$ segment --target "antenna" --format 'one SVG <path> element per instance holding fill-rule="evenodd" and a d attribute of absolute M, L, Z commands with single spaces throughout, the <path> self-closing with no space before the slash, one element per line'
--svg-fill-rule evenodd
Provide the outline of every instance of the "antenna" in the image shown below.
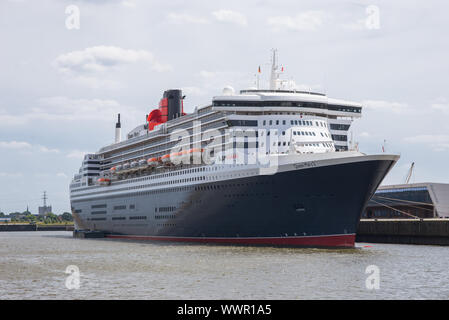
<path fill-rule="evenodd" d="M 117 143 L 121 142 L 121 127 L 120 114 L 118 114 L 118 120 L 116 124 L 115 135 L 115 143 Z"/>

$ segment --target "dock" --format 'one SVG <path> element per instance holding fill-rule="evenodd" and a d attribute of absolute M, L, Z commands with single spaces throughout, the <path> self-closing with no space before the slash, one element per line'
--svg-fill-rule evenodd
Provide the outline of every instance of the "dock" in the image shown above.
<path fill-rule="evenodd" d="M 445 218 L 411 219 L 361 219 L 357 231 L 356 242 L 386 243 L 403 244 L 430 245 L 449 245 L 449 219 Z"/>
<path fill-rule="evenodd" d="M 29 224 L 17 224 L 13 223 L 9 224 L 0 224 L 0 232 L 21 231 L 73 231 L 75 227 L 71 224 L 63 225 L 51 225 Z"/>

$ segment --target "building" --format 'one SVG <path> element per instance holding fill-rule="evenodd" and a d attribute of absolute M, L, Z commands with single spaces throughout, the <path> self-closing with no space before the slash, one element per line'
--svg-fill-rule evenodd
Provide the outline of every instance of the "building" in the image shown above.
<path fill-rule="evenodd" d="M 449 217 L 449 184 L 435 183 L 416 183 L 414 184 L 390 185 L 379 187 L 375 194 L 369 202 L 361 218 L 428 218 Z"/>
<path fill-rule="evenodd" d="M 52 209 L 51 205 L 49 205 L 47 206 L 46 200 L 48 199 L 45 191 L 44 190 L 43 197 L 43 206 L 38 207 L 38 212 L 40 216 L 47 215 L 45 214 L 52 213 Z"/>
<path fill-rule="evenodd" d="M 50 206 L 41 206 L 38 208 L 39 212 L 40 217 L 41 216 L 45 215 L 49 213 L 52 213 L 52 207 Z"/>

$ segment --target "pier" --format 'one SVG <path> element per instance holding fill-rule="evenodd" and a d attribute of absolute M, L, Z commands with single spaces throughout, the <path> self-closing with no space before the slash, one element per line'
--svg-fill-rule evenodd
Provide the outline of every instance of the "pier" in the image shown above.
<path fill-rule="evenodd" d="M 51 225 L 29 224 L 17 224 L 11 223 L 13 224 L 0 224 L 0 232 L 19 231 L 72 231 L 75 229 L 74 228 L 73 224 L 62 225 Z"/>
<path fill-rule="evenodd" d="M 356 240 L 358 242 L 388 243 L 401 244 L 437 245 L 449 245 L 449 219 L 441 218 L 431 218 L 429 219 L 361 219 L 358 226 Z"/>

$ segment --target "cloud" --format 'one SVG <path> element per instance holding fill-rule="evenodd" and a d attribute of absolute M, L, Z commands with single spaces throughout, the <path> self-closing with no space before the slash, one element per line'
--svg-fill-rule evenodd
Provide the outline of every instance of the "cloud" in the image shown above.
<path fill-rule="evenodd" d="M 32 147 L 32 145 L 26 142 L 10 141 L 0 141 L 0 148 L 5 149 L 28 149 Z"/>
<path fill-rule="evenodd" d="M 68 79 L 78 84 L 84 85 L 93 88 L 107 87 L 112 88 L 116 88 L 120 86 L 118 81 L 109 79 L 104 76 L 104 73 L 116 70 L 124 66 L 138 63 L 142 63 L 149 66 L 153 70 L 157 72 L 172 71 L 172 66 L 161 63 L 155 59 L 151 52 L 144 50 L 135 50 L 125 49 L 114 46 L 94 46 L 82 50 L 74 51 L 59 55 L 53 62 L 53 66 Z"/>
<path fill-rule="evenodd" d="M 74 121 L 83 120 L 104 120 L 109 114 L 119 113 L 123 107 L 115 100 L 111 99 L 74 99 L 63 96 L 56 96 L 52 97 L 41 98 L 39 101 L 39 107 L 32 108 L 32 113 L 30 116 L 40 119 L 49 120 L 70 120 Z"/>
<path fill-rule="evenodd" d="M 136 3 L 134 1 L 128 0 L 124 0 L 126 1 L 122 1 L 121 4 L 125 7 L 130 8 L 134 8 L 136 7 Z"/>
<path fill-rule="evenodd" d="M 199 75 L 202 77 L 207 79 L 216 77 L 219 74 L 216 72 L 209 71 L 203 70 L 199 72 Z"/>
<path fill-rule="evenodd" d="M 366 100 L 362 102 L 364 108 L 373 110 L 391 112 L 399 114 L 408 111 L 410 111 L 411 108 L 405 103 L 396 102 L 392 102 L 381 100 Z"/>
<path fill-rule="evenodd" d="M 0 172 L 0 177 L 16 178 L 24 176 L 23 175 L 23 173 L 19 172 L 14 173 L 4 172 Z"/>
<path fill-rule="evenodd" d="M 167 16 L 168 20 L 173 23 L 180 24 L 190 24 L 188 23 L 195 24 L 208 24 L 209 22 L 208 20 L 204 18 L 198 17 L 183 13 L 169 13 Z"/>
<path fill-rule="evenodd" d="M 246 26 L 248 23 L 246 17 L 242 13 L 229 10 L 222 10 L 224 9 L 212 12 L 212 14 L 216 20 L 222 22 L 235 24 L 243 26 Z"/>
<path fill-rule="evenodd" d="M 84 156 L 90 152 L 77 150 L 73 150 L 66 155 L 67 158 L 80 159 L 84 159 Z"/>
<path fill-rule="evenodd" d="M 322 11 L 308 11 L 299 13 L 295 16 L 279 16 L 269 17 L 267 21 L 268 25 L 272 27 L 274 31 L 279 31 L 285 29 L 289 30 L 298 31 L 316 30 L 324 24 L 324 20 L 326 19 L 328 15 Z"/>
<path fill-rule="evenodd" d="M 445 114 L 449 114 L 449 103 L 445 102 L 447 103 L 435 103 L 431 105 L 431 108 L 434 110 L 439 111 Z"/>
<path fill-rule="evenodd" d="M 182 87 L 182 91 L 187 95 L 191 95 L 200 96 L 205 95 L 207 92 L 203 89 L 198 87 L 192 86 L 184 86 L 186 87 Z"/>
<path fill-rule="evenodd" d="M 358 135 L 361 137 L 366 138 L 371 137 L 371 134 L 367 132 L 362 132 Z"/>
<path fill-rule="evenodd" d="M 154 58 L 152 53 L 144 50 L 131 50 L 113 46 L 96 46 L 83 49 L 85 50 L 74 51 L 64 54 L 58 56 L 55 61 L 55 66 L 62 72 L 74 71 L 81 72 L 92 72 L 105 71 L 112 68 L 123 65 L 140 62 L 150 63 L 154 70 L 159 71 L 165 71 L 171 67 L 160 63 Z"/>
<path fill-rule="evenodd" d="M 130 106 L 124 106 L 115 100 L 111 99 L 75 99 L 63 96 L 55 96 L 53 97 L 47 97 L 39 99 L 35 107 L 30 108 L 21 114 L 0 114 L 0 122 L 4 123 L 9 126 L 21 126 L 38 121 L 52 121 L 60 123 L 89 121 L 104 122 L 111 122 L 111 115 L 119 113 L 126 109 L 126 118 L 133 121 L 139 119 L 141 115 L 137 108 Z M 47 152 L 54 152 L 54 149 L 48 149 Z M 10 122 L 5 122 L 7 120 Z"/>
<path fill-rule="evenodd" d="M 27 142 L 19 141 L 0 141 L 0 149 L 19 150 L 26 151 L 30 151 L 44 153 L 59 153 L 59 150 L 57 149 L 48 148 L 48 147 L 40 145 L 33 145 Z"/>
<path fill-rule="evenodd" d="M 418 135 L 416 136 L 408 137 L 403 140 L 408 143 L 421 144 L 425 144 L 429 146 L 435 151 L 444 151 L 449 150 L 449 135 Z"/>
<path fill-rule="evenodd" d="M 58 153 L 60 152 L 59 149 L 54 148 L 52 149 L 41 145 L 37 145 L 36 147 L 38 150 L 39 151 L 43 153 Z"/>

